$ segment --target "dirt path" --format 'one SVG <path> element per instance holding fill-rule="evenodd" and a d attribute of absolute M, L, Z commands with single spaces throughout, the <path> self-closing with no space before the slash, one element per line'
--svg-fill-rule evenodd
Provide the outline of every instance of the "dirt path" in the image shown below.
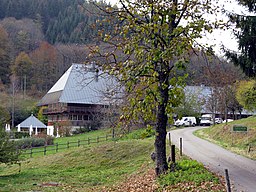
<path fill-rule="evenodd" d="M 201 127 L 195 127 L 193 128 L 178 129 L 176 130 L 170 131 L 171 135 L 171 139 L 174 144 L 178 147 L 180 138 L 183 138 L 183 152 L 191 158 L 203 163 L 207 167 L 212 171 L 224 176 L 224 170 L 228 169 L 229 174 L 231 181 L 234 186 L 233 191 L 256 192 L 256 161 L 254 161 L 236 154 L 235 154 L 209 142 L 199 138 L 193 135 L 193 131 L 203 128 Z"/>

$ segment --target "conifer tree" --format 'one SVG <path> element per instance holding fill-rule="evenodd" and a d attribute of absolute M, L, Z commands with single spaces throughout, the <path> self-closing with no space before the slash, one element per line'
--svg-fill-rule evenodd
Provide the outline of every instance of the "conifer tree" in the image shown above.
<path fill-rule="evenodd" d="M 240 30 L 235 30 L 234 33 L 238 41 L 238 45 L 239 53 L 227 50 L 226 52 L 226 56 L 232 60 L 235 64 L 241 67 L 241 68 L 247 76 L 251 77 L 255 77 L 256 75 L 256 26 L 256 16 L 250 16 L 234 14 L 232 13 L 233 14 L 229 14 L 230 20 L 232 22 L 236 24 L 236 27 Z M 253 13 L 256 13 L 256 9 L 255 0 L 237 0 L 239 4 L 243 6 Z"/>
<path fill-rule="evenodd" d="M 10 140 L 8 134 L 4 131 L 3 127 L 0 127 L 0 163 L 10 164 L 19 162 L 19 154 L 16 148 L 15 142 Z"/>

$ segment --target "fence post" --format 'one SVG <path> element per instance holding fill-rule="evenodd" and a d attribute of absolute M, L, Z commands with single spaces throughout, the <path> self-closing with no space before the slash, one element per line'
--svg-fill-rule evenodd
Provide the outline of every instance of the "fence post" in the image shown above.
<path fill-rule="evenodd" d="M 58 152 L 58 143 L 56 143 L 56 152 Z"/>
<path fill-rule="evenodd" d="M 32 157 L 33 151 L 33 149 L 31 145 L 30 152 L 30 157 Z"/>
<path fill-rule="evenodd" d="M 67 141 L 67 148 L 69 148 L 69 141 Z"/>
<path fill-rule="evenodd" d="M 46 155 L 46 144 L 44 147 L 44 155 Z"/>
<path fill-rule="evenodd" d="M 180 138 L 180 156 L 182 156 L 182 138 Z"/>
<path fill-rule="evenodd" d="M 226 184 L 226 188 L 227 192 L 231 192 L 230 180 L 229 179 L 228 169 L 225 169 L 225 174 Z"/>
<path fill-rule="evenodd" d="M 171 136 L 170 131 L 168 134 L 169 146 L 171 146 Z"/>
<path fill-rule="evenodd" d="M 113 127 L 112 132 L 112 137 L 114 140 L 115 136 L 115 132 Z"/>
<path fill-rule="evenodd" d="M 175 162 L 175 145 L 171 145 L 171 160 L 174 164 Z"/>
<path fill-rule="evenodd" d="M 78 148 L 80 145 L 80 140 L 78 138 Z"/>
<path fill-rule="evenodd" d="M 248 145 L 248 149 L 247 153 L 250 153 L 251 149 L 251 147 L 249 143 Z"/>

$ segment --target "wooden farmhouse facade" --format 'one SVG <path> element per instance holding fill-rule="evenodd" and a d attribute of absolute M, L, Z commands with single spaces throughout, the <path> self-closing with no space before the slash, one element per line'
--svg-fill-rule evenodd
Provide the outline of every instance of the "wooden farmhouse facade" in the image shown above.
<path fill-rule="evenodd" d="M 73 64 L 39 102 L 39 106 L 44 107 L 43 114 L 48 116 L 48 125 L 51 125 L 59 127 L 68 126 L 74 129 L 79 128 L 97 129 L 104 124 L 107 124 L 108 120 L 109 107 L 112 103 L 117 94 L 117 82 L 114 78 L 107 74 L 105 74 L 100 70 L 96 68 L 94 64 L 87 65 L 83 64 Z"/>

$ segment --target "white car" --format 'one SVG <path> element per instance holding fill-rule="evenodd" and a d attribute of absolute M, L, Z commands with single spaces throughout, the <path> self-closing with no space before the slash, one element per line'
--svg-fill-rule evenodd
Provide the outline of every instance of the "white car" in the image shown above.
<path fill-rule="evenodd" d="M 228 120 L 223 120 L 223 123 L 235 121 L 232 119 L 226 119 Z"/>
<path fill-rule="evenodd" d="M 196 126 L 196 118 L 194 117 L 182 117 L 182 119 L 180 120 L 175 121 L 174 125 L 178 127 L 179 126 Z"/>
<path fill-rule="evenodd" d="M 223 122 L 222 118 L 215 118 L 215 123 L 218 124 L 223 123 Z"/>

